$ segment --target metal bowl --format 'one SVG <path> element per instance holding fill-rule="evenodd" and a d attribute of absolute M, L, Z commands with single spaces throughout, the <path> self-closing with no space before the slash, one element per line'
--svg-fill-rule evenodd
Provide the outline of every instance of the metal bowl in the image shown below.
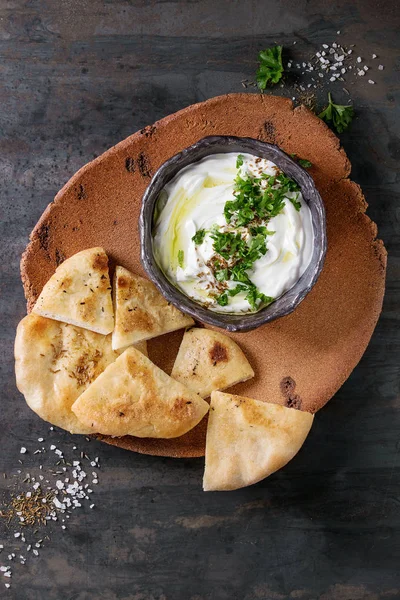
<path fill-rule="evenodd" d="M 143 196 L 139 224 L 142 264 L 149 277 L 167 300 L 198 321 L 222 328 L 231 332 L 252 330 L 270 321 L 289 314 L 298 306 L 315 284 L 323 267 L 327 244 L 326 235 L 325 212 L 323 202 L 310 174 L 278 147 L 252 138 L 225 136 L 209 136 L 200 140 L 169 159 L 157 170 Z M 296 284 L 271 304 L 255 313 L 237 314 L 218 313 L 207 309 L 188 297 L 171 283 L 158 265 L 153 252 L 153 213 L 159 194 L 166 184 L 183 168 L 204 158 L 209 155 L 230 152 L 243 152 L 271 160 L 287 175 L 294 179 L 299 184 L 303 197 L 311 211 L 314 236 L 314 248 L 310 264 Z"/>

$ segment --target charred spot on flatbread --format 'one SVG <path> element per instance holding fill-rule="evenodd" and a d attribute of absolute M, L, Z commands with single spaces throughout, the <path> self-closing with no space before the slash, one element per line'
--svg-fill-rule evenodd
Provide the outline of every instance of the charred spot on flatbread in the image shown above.
<path fill-rule="evenodd" d="M 209 351 L 209 356 L 214 367 L 221 362 L 227 362 L 229 357 L 227 347 L 218 341 L 216 341 L 213 346 Z"/>

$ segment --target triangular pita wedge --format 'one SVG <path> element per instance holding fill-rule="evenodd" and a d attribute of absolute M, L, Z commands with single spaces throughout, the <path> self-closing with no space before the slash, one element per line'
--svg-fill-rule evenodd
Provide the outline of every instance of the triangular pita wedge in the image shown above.
<path fill-rule="evenodd" d="M 222 390 L 254 377 L 254 372 L 242 350 L 231 338 L 219 332 L 201 328 L 192 328 L 185 332 L 171 375 L 175 379 L 186 385 L 195 392 L 206 398 L 211 395 L 211 391 Z"/>
<path fill-rule="evenodd" d="M 110 365 L 86 391 L 77 399 L 72 408 L 79 420 L 92 431 L 107 435 L 119 436 L 130 435 L 139 437 L 170 438 L 181 436 L 198 424 L 207 412 L 209 405 L 199 396 L 171 378 L 135 348 L 130 346 L 114 363 Z"/>
<path fill-rule="evenodd" d="M 134 274 L 122 267 L 117 266 L 115 271 L 114 288 L 115 327 L 112 338 L 113 349 L 125 348 L 141 340 L 145 340 L 195 324 L 193 319 L 180 311 L 165 299 L 151 282 L 144 278 Z"/>
<path fill-rule="evenodd" d="M 206 442 L 205 469 L 203 483 L 204 491 L 232 490 L 244 487 L 255 483 L 270 475 L 288 463 L 300 449 L 306 438 L 313 422 L 313 415 L 295 409 L 220 392 L 212 392 Z"/>
<path fill-rule="evenodd" d="M 92 429 L 79 422 L 71 407 L 77 398 L 104 369 L 119 356 L 111 347 L 111 335 L 105 336 L 80 328 L 36 315 L 32 313 L 24 318 L 18 325 L 15 343 L 15 366 L 17 387 L 24 396 L 29 407 L 43 419 L 70 432 L 84 434 L 91 433 Z"/>
<path fill-rule="evenodd" d="M 87 329 L 105 335 L 112 332 L 114 325 L 114 321 L 110 282 L 108 268 L 108 259 L 104 249 L 97 247 L 82 251 L 65 260 L 56 270 L 54 274 L 45 285 L 33 309 L 36 314 Z"/>

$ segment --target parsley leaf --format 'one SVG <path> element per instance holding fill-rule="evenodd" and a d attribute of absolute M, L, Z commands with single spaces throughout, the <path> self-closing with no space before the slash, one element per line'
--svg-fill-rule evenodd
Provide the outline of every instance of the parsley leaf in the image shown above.
<path fill-rule="evenodd" d="M 331 123 L 338 133 L 341 133 L 348 128 L 354 116 L 354 110 L 353 106 L 349 105 L 339 105 L 334 103 L 331 96 L 331 93 L 328 93 L 328 98 L 329 102 L 327 107 L 318 115 L 321 119 L 328 123 Z"/>
<path fill-rule="evenodd" d="M 304 168 L 308 168 L 312 167 L 312 163 L 306 159 L 298 158 L 296 153 L 291 153 L 290 156 L 292 158 L 301 166 Z"/>
<path fill-rule="evenodd" d="M 192 241 L 194 241 L 196 245 L 200 245 L 203 243 L 206 233 L 205 229 L 199 229 L 196 233 L 192 238 Z"/>
<path fill-rule="evenodd" d="M 297 161 L 299 165 L 303 167 L 304 168 L 308 168 L 312 167 L 312 163 L 306 159 L 301 159 L 300 157 Z"/>
<path fill-rule="evenodd" d="M 221 306 L 225 306 L 227 305 L 229 300 L 228 297 L 227 293 L 224 293 L 222 294 L 216 298 L 217 303 Z"/>
<path fill-rule="evenodd" d="M 241 154 L 240 154 L 237 156 L 236 167 L 238 170 L 243 164 L 244 160 L 244 156 Z"/>
<path fill-rule="evenodd" d="M 301 208 L 301 204 L 298 200 L 299 195 L 297 194 L 296 198 L 289 198 L 290 201 L 293 205 L 297 212 L 299 212 Z"/>
<path fill-rule="evenodd" d="M 179 250 L 178 253 L 178 263 L 181 268 L 183 268 L 184 258 L 184 252 L 183 250 Z"/>
<path fill-rule="evenodd" d="M 257 85 L 261 91 L 265 90 L 268 84 L 275 84 L 279 82 L 283 74 L 282 53 L 282 46 L 273 46 L 275 47 L 268 48 L 260 52 L 258 57 L 260 65 L 256 75 Z"/>

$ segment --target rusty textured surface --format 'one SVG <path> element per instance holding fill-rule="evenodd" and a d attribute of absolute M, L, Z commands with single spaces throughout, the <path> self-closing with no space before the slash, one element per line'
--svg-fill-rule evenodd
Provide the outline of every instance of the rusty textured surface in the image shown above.
<path fill-rule="evenodd" d="M 60 446 L 76 443 L 83 451 L 99 456 L 102 464 L 100 483 L 93 498 L 97 509 L 75 511 L 65 533 L 50 525 L 50 538 L 37 559 L 15 566 L 9 592 L 0 575 L 0 597 L 15 600 L 283 600 L 290 599 L 355 600 L 396 599 L 400 597 L 400 520 L 398 508 L 400 489 L 399 419 L 400 401 L 398 358 L 400 347 L 399 314 L 399 139 L 398 16 L 396 3 L 387 1 L 323 2 L 229 2 L 178 2 L 42 0 L 4 0 L 0 5 L 0 89 L 1 305 L 2 333 L 1 340 L 2 414 L 0 467 L 9 477 L 0 479 L 0 496 L 7 494 L 19 467 L 19 447 L 37 448 L 37 437 L 49 438 L 48 427 L 31 413 L 14 387 L 12 349 L 15 327 L 26 308 L 19 276 L 19 260 L 33 226 L 56 193 L 80 167 L 138 129 L 147 141 L 157 134 L 147 125 L 190 104 L 221 94 L 242 91 L 241 79 L 252 79 L 258 49 L 279 41 L 300 57 L 335 38 L 340 29 L 344 43 L 355 43 L 362 57 L 375 52 L 386 67 L 378 84 L 371 87 L 362 77 L 349 88 L 358 113 L 350 132 L 340 137 L 352 165 L 352 179 L 361 185 L 369 205 L 367 214 L 378 226 L 389 253 L 386 296 L 382 316 L 361 363 L 327 406 L 319 412 L 305 448 L 288 467 L 255 487 L 227 494 L 201 493 L 202 459 L 175 460 L 135 454 L 94 441 L 74 440 L 65 432 L 52 432 L 52 441 Z M 155 166 L 144 156 L 126 154 L 124 168 L 127 177 L 150 173 Z M 298 379 L 288 370 L 282 383 L 288 395 L 304 397 Z M 13 531 L 0 522 L 0 543 L 13 545 Z M 260 129 L 271 142 L 276 132 L 270 119 Z M 44 226 L 37 241 L 46 249 L 50 247 L 49 231 Z M 77 201 L 85 202 L 91 189 L 76 187 Z M 35 468 L 32 453 L 23 458 L 24 470 Z M 346 100 L 339 83 L 332 87 L 338 99 Z M 79 214 L 70 230 L 80 231 Z M 171 340 L 171 354 L 180 342 Z M 62 261 L 63 249 L 59 249 L 56 261 Z M 343 182 L 342 194 L 350 193 Z M 329 331 L 329 318 L 322 326 Z"/>

